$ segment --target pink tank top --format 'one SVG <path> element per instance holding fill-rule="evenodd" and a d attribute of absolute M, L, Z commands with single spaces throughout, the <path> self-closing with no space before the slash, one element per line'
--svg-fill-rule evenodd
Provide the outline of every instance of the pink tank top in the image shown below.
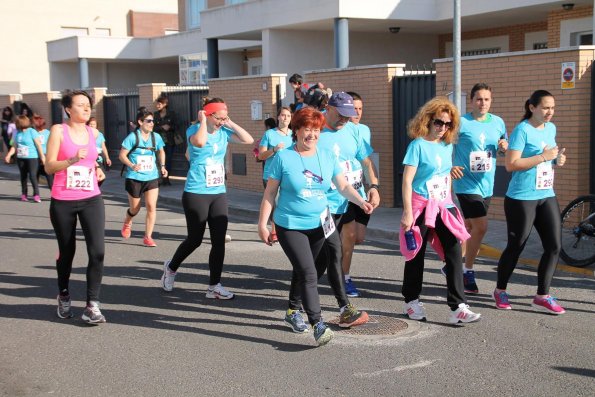
<path fill-rule="evenodd" d="M 89 136 L 87 145 L 79 145 L 73 142 L 70 136 L 68 124 L 62 124 L 63 132 L 63 138 L 58 153 L 57 158 L 58 162 L 76 156 L 79 149 L 86 147 L 88 151 L 86 157 L 78 162 L 61 171 L 56 172 L 51 193 L 51 197 L 58 200 L 78 200 L 90 198 L 101 194 L 99 188 L 95 170 L 96 160 L 98 156 L 95 140 L 92 129 L 86 126 Z"/>

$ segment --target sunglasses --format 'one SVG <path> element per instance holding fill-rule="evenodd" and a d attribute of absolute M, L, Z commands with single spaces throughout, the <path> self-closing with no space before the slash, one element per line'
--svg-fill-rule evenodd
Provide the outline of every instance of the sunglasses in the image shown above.
<path fill-rule="evenodd" d="M 453 123 L 451 122 L 445 122 L 439 119 L 434 119 L 432 122 L 434 126 L 438 128 L 443 128 L 441 127 L 446 126 L 447 129 L 451 129 L 453 125 Z"/>
<path fill-rule="evenodd" d="M 307 178 L 310 178 L 317 182 L 319 184 L 323 182 L 323 178 L 309 170 L 304 170 L 303 173 Z"/>
<path fill-rule="evenodd" d="M 221 118 L 216 116 L 213 114 L 209 115 L 217 121 L 220 122 L 226 122 L 230 120 L 230 118 L 228 117 Z"/>
<path fill-rule="evenodd" d="M 154 120 L 152 119 L 146 119 L 144 120 L 143 121 L 143 122 L 148 123 L 154 123 Z"/>

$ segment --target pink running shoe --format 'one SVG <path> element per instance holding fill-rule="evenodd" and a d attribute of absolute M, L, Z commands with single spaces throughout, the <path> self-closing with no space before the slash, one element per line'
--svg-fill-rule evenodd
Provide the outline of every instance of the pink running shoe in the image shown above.
<path fill-rule="evenodd" d="M 34 198 L 34 202 L 37 203 L 41 203 L 41 199 L 39 195 L 35 195 Z"/>
<path fill-rule="evenodd" d="M 512 308 L 510 304 L 509 303 L 509 299 L 508 294 L 504 291 L 496 292 L 498 291 L 494 290 L 493 295 L 494 301 L 495 299 L 496 307 L 497 309 L 506 310 L 511 310 Z"/>
<path fill-rule="evenodd" d="M 535 297 L 531 305 L 534 310 L 538 311 L 552 314 L 556 315 L 565 314 L 565 309 L 558 304 L 556 298 L 549 295 L 547 297 L 541 298 Z"/>
<path fill-rule="evenodd" d="M 20 201 L 27 202 L 29 201 L 27 197 L 28 196 L 24 194 L 22 195 L 21 196 Z"/>
<path fill-rule="evenodd" d="M 144 236 L 143 241 L 143 245 L 147 247 L 155 247 L 157 246 L 153 239 L 152 238 L 148 236 Z"/>

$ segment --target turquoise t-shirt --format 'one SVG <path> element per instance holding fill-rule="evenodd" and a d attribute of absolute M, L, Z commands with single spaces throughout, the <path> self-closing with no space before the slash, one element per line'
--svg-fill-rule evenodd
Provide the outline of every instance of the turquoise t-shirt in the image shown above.
<path fill-rule="evenodd" d="M 207 141 L 204 147 L 199 148 L 190 143 L 190 137 L 199 131 L 200 123 L 189 126 L 186 132 L 190 165 L 184 191 L 197 194 L 220 194 L 226 192 L 225 179 L 225 155 L 227 150 L 228 142 L 234 133 L 234 131 L 224 126 L 218 130 L 211 134 L 207 132 Z"/>
<path fill-rule="evenodd" d="M 103 161 L 103 157 L 101 156 L 102 152 L 102 145 L 105 141 L 105 138 L 102 132 L 98 131 L 98 135 L 96 139 L 96 144 L 98 156 L 97 162 L 100 163 L 104 162 Z M 133 143 L 134 145 L 134 140 Z"/>
<path fill-rule="evenodd" d="M 328 206 L 327 193 L 331 185 L 332 178 L 342 172 L 340 165 L 332 152 L 318 148 L 315 156 L 303 157 L 295 150 L 295 145 L 290 148 L 279 152 L 272 161 L 269 178 L 280 181 L 279 195 L 273 218 L 275 223 L 285 228 L 295 230 L 307 230 L 322 227 L 320 216 Z"/>
<path fill-rule="evenodd" d="M 526 119 L 516 126 L 511 135 L 508 150 L 515 150 L 521 152 L 521 158 L 526 158 L 541 154 L 546 145 L 552 148 L 556 146 L 556 128 L 554 124 L 550 122 L 546 122 L 543 129 L 534 128 Z M 541 189 L 537 189 L 537 183 L 538 167 L 542 177 L 547 167 L 551 167 L 553 161 L 547 161 L 529 169 L 521 171 L 514 171 L 507 190 L 506 196 L 518 200 L 537 200 L 555 196 L 552 182 L 551 187 Z"/>
<path fill-rule="evenodd" d="M 373 151 L 372 147 L 362 138 L 356 125 L 348 121 L 340 130 L 335 130 L 325 127 L 321 132 L 318 143 L 318 148 L 331 151 L 335 156 L 339 162 L 344 174 L 347 179 L 363 198 L 366 197 L 363 185 L 363 174 L 360 162 L 371 155 Z M 333 184 L 331 190 L 327 193 L 331 214 L 344 214 L 347 210 L 348 200 L 341 196 Z"/>
<path fill-rule="evenodd" d="M 430 142 L 421 137 L 415 139 L 409 144 L 403 161 L 403 165 L 409 165 L 417 168 L 412 184 L 412 188 L 414 192 L 428 199 L 430 197 L 426 183 L 435 176 L 441 181 L 445 181 L 446 177 L 450 175 L 450 171 L 452 167 L 452 161 L 453 145 L 442 141 L 438 142 Z"/>
<path fill-rule="evenodd" d="M 36 131 L 38 130 L 31 129 L 34 139 L 39 139 L 42 149 L 43 154 L 47 154 L 47 143 L 49 138 L 50 132 L 47 128 L 41 131 Z"/>
<path fill-rule="evenodd" d="M 137 129 L 136 131 L 129 134 L 122 143 L 122 147 L 130 151 L 136 143 L 135 133 L 138 137 L 138 146 L 128 154 L 129 160 L 134 164 L 143 163 L 143 169 L 139 171 L 135 171 L 131 168 L 127 166 L 125 176 L 127 179 L 131 179 L 139 181 L 151 181 L 159 178 L 160 170 L 157 168 L 156 159 L 157 152 L 164 147 L 164 142 L 160 135 L 156 133 L 153 133 L 155 140 L 155 150 L 151 150 L 152 146 L 152 139 L 150 134 L 146 140 L 143 139 L 141 131 Z"/>
<path fill-rule="evenodd" d="M 34 159 L 39 158 L 38 152 L 34 142 L 34 138 L 38 135 L 36 131 L 31 128 L 28 128 L 23 131 L 17 132 L 16 136 L 13 139 L 14 143 L 16 146 L 16 152 L 17 158 L 24 159 Z"/>
<path fill-rule="evenodd" d="M 282 134 L 276 129 L 270 129 L 265 132 L 260 142 L 259 146 L 266 146 L 268 151 L 277 146 L 280 143 L 284 143 L 286 149 L 293 145 L 292 136 L 292 131 L 288 129 L 288 135 L 286 136 Z M 265 160 L 265 163 L 263 173 L 263 180 L 268 180 L 271 165 L 273 160 L 277 153 L 274 153 L 272 156 Z"/>
<path fill-rule="evenodd" d="M 356 125 L 356 127 L 359 131 L 360 135 L 365 142 L 369 145 L 371 145 L 371 133 L 370 128 L 366 125 L 360 123 Z"/>
<path fill-rule="evenodd" d="M 454 148 L 453 166 L 463 166 L 463 178 L 453 180 L 453 191 L 458 194 L 473 194 L 480 195 L 485 198 L 493 196 L 493 192 L 498 144 L 498 140 L 506 138 L 506 128 L 503 120 L 499 117 L 488 113 L 485 121 L 478 121 L 474 119 L 472 114 L 468 113 L 461 117 L 461 126 L 458 140 Z"/>

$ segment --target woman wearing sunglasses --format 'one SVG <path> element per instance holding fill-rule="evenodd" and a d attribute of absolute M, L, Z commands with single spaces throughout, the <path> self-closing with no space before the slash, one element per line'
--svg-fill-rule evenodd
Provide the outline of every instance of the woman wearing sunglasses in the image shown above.
<path fill-rule="evenodd" d="M 274 242 L 271 233 L 267 227 L 267 223 L 273 209 L 277 190 L 280 194 L 273 216 L 279 242 L 291 263 L 302 294 L 303 305 L 314 332 L 314 337 L 318 345 L 324 345 L 332 339 L 333 333 L 322 320 L 320 302 L 317 287 L 320 270 L 316 268 L 314 260 L 318 255 L 326 239 L 335 239 L 340 246 L 340 238 L 336 230 L 330 211 L 326 193 L 334 182 L 340 194 L 360 207 L 367 213 L 371 213 L 373 208 L 346 180 L 334 153 L 316 148 L 325 119 L 322 113 L 312 107 L 305 107 L 296 112 L 292 119 L 294 145 L 280 152 L 274 157 L 270 168 L 269 177 L 261 205 L 258 228 L 260 238 L 269 246 Z"/>
<path fill-rule="evenodd" d="M 423 280 L 425 250 L 428 240 L 446 263 L 447 303 L 451 310 L 447 321 L 452 324 L 473 322 L 479 320 L 480 315 L 471 311 L 465 301 L 462 272 L 461 242 L 469 238 L 461 214 L 452 201 L 450 172 L 452 165 L 453 142 L 456 138 L 459 125 L 459 113 L 455 106 L 445 97 L 436 97 L 426 103 L 409 123 L 408 134 L 413 140 L 408 147 L 403 161 L 404 169 L 402 185 L 403 212 L 401 221 L 400 240 L 400 249 L 406 259 L 403 282 L 402 293 L 405 299 L 404 313 L 412 320 L 425 321 L 426 313 L 420 298 Z M 413 236 L 406 242 L 405 232 L 413 232 Z"/>
<path fill-rule="evenodd" d="M 146 211 L 145 230 L 143 245 L 147 247 L 157 247 L 152 237 L 153 230 L 156 220 L 156 209 L 159 192 L 159 181 L 160 175 L 165 177 L 169 174 L 164 164 L 165 158 L 164 143 L 160 135 L 153 132 L 154 120 L 153 113 L 144 108 L 140 108 L 136 118 L 137 122 L 137 130 L 129 134 L 122 143 L 119 158 L 126 167 L 126 175 L 125 188 L 128 194 L 129 206 L 126 213 L 121 233 L 126 240 L 131 234 L 132 218 L 138 214 L 141 208 L 141 198 L 144 194 Z"/>
<path fill-rule="evenodd" d="M 221 285 L 221 277 L 225 253 L 225 242 L 228 223 L 228 208 L 225 181 L 225 156 L 229 142 L 244 144 L 251 144 L 255 141 L 248 132 L 229 118 L 227 105 L 221 98 L 204 98 L 203 110 L 198 112 L 199 122 L 189 127 L 186 133 L 188 144 L 187 154 L 190 164 L 182 200 L 187 226 L 188 236 L 179 246 L 170 261 L 165 261 L 161 284 L 164 291 L 172 291 L 177 270 L 185 259 L 201 245 L 207 224 L 210 232 L 211 248 L 209 259 L 210 280 L 206 298 L 213 299 L 232 299 L 235 295 Z"/>

